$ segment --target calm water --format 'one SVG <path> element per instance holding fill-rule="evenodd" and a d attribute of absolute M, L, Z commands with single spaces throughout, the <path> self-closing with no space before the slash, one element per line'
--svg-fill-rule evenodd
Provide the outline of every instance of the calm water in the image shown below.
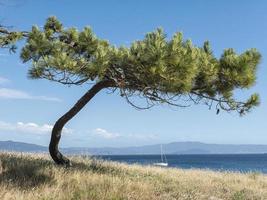
<path fill-rule="evenodd" d="M 166 155 L 170 167 L 175 167 L 187 169 L 191 168 L 208 169 L 217 170 L 221 170 L 245 172 L 258 172 L 267 173 L 267 154 L 245 154 L 231 155 L 226 155 Z M 150 165 L 156 162 L 160 162 L 160 155 L 109 155 L 105 156 L 96 156 L 105 160 L 109 160 L 113 161 L 122 162 L 130 164 L 136 163 L 144 165 Z"/>

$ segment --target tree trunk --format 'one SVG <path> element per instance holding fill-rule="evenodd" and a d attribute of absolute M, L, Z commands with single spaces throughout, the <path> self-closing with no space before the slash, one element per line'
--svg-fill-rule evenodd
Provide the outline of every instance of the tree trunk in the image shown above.
<path fill-rule="evenodd" d="M 101 81 L 97 83 L 80 98 L 72 108 L 61 117 L 57 120 L 53 128 L 50 142 L 49 147 L 49 151 L 52 158 L 55 162 L 56 164 L 61 165 L 70 166 L 71 164 L 69 160 L 69 159 L 62 155 L 63 154 L 59 151 L 58 146 L 63 128 L 67 122 L 73 118 L 93 97 L 101 90 L 108 87 L 112 87 L 114 82 L 107 80 L 104 81 Z"/>

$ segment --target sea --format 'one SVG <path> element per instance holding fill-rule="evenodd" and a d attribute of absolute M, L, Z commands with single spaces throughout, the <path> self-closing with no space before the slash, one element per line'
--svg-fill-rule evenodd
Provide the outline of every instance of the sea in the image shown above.
<path fill-rule="evenodd" d="M 248 172 L 264 173 L 267 174 L 267 154 L 214 154 L 212 155 L 208 154 L 203 155 L 166 155 L 167 160 L 169 165 L 168 167 L 174 168 L 191 169 L 206 169 L 218 171 L 229 171 L 245 173 Z M 105 160 L 120 162 L 130 164 L 153 165 L 153 164 L 161 161 L 160 155 L 104 155 L 95 157 Z"/>

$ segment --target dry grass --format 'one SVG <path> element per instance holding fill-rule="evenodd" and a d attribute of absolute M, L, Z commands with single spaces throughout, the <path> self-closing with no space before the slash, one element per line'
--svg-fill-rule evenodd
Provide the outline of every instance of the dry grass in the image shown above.
<path fill-rule="evenodd" d="M 262 174 L 252 173 L 247 174 L 226 172 L 216 172 L 205 170 L 164 169 L 155 167 L 121 164 L 113 162 L 108 162 L 91 159 L 84 159 L 77 157 L 72 158 L 74 164 L 72 168 L 67 169 L 55 166 L 48 156 L 44 155 L 16 154 L 8 153 L 0 153 L 0 200 L 12 199 L 27 200 L 33 200 L 37 199 L 50 200 L 54 199 L 59 200 L 81 199 L 90 200 L 120 200 L 124 199 L 149 200 L 168 200 L 172 199 L 191 200 L 217 200 L 221 199 L 234 200 L 246 200 L 267 199 L 267 176 Z"/>

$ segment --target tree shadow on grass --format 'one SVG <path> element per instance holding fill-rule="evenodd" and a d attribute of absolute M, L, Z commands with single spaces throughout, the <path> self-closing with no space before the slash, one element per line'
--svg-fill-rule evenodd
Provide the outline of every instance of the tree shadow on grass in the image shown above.
<path fill-rule="evenodd" d="M 70 173 L 73 171 L 89 171 L 94 173 L 103 174 L 107 174 L 120 175 L 121 172 L 119 168 L 114 166 L 108 166 L 103 164 L 103 161 L 96 159 L 92 159 L 84 158 L 84 161 L 78 160 L 71 156 L 72 163 L 71 167 L 67 168 L 56 166 L 54 162 L 45 158 L 38 158 L 38 156 L 28 156 L 27 154 L 11 153 L 0 153 L 0 186 L 14 187 L 23 190 L 27 190 L 31 189 L 47 184 L 51 185 L 55 183 L 54 173 L 57 173 L 55 169 L 58 168 L 64 168 L 65 173 Z"/>
<path fill-rule="evenodd" d="M 55 173 L 61 173 L 56 170 L 58 168 L 63 168 L 66 173 L 72 173 L 73 171 L 77 171 L 84 172 L 88 171 L 99 174 L 107 174 L 115 176 L 121 176 L 126 174 L 128 170 L 122 170 L 119 166 L 106 164 L 101 160 L 93 158 L 84 158 L 77 159 L 71 156 L 72 166 L 68 168 L 57 166 L 55 164 L 52 160 L 48 160 L 47 158 L 38 158 L 38 155 L 34 156 L 29 156 L 26 154 L 10 153 L 0 153 L 0 188 L 1 185 L 9 187 L 17 188 L 21 190 L 28 190 L 47 184 L 51 185 L 55 184 Z M 127 175 L 135 176 L 131 173 Z"/>
<path fill-rule="evenodd" d="M 53 166 L 52 162 L 42 159 L 38 159 L 23 155 L 23 156 L 8 154 L 0 154 L 0 164 L 2 169 L 0 171 L 0 184 L 9 187 L 13 187 L 24 190 L 32 189 L 41 185 L 50 183 L 51 185 L 54 181 L 53 174 L 49 174 L 53 170 L 49 170 L 49 166 Z"/>

